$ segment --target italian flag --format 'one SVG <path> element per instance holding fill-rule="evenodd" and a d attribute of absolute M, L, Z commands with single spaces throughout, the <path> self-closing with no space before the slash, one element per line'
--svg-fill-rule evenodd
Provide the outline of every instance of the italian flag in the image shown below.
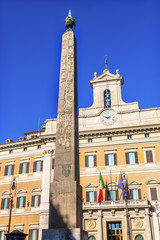
<path fill-rule="evenodd" d="M 99 179 L 99 192 L 98 199 L 98 203 L 101 203 L 103 200 L 103 193 L 104 185 L 103 180 L 100 172 Z"/>

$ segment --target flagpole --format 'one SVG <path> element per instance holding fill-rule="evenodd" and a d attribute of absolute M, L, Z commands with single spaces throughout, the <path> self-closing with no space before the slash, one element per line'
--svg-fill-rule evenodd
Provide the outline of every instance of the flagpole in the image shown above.
<path fill-rule="evenodd" d="M 112 200 L 113 202 L 113 198 L 112 185 L 112 181 L 111 168 L 110 170 L 110 175 L 111 187 L 111 192 Z"/>

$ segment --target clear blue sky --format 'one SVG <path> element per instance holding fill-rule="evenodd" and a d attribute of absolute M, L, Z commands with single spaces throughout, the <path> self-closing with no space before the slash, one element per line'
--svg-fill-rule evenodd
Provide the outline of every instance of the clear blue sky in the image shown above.
<path fill-rule="evenodd" d="M 125 83 L 122 88 L 122 97 L 125 102 L 139 101 L 140 108 L 145 108 L 160 107 L 160 36 L 160 1 L 156 0 L 101 0 L 97 1 L 91 0 L 79 1 L 67 0 L 1 0 L 0 3 L 0 111 L 0 143 L 4 143 L 7 138 L 17 141 L 24 132 L 38 130 L 38 120 L 40 117 L 40 125 L 44 124 L 45 119 L 52 118 L 56 118 L 57 114 L 58 88 L 59 80 L 61 45 L 61 37 L 65 30 L 64 19 L 68 14 L 68 10 L 72 9 L 72 14 L 76 19 L 76 28 L 73 29 L 77 39 L 78 71 L 79 108 L 88 107 L 92 104 L 92 90 L 88 81 L 92 78 L 95 71 L 99 74 L 103 73 L 104 65 L 104 56 L 107 55 L 110 72 L 114 73 L 118 67 L 120 74 L 124 76 Z"/>

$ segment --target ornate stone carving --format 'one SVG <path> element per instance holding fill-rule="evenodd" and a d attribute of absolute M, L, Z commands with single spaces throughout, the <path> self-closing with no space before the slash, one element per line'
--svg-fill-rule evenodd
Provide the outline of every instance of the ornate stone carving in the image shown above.
<path fill-rule="evenodd" d="M 87 225 L 89 229 L 94 229 L 96 226 L 96 221 L 92 219 L 87 221 Z"/>
<path fill-rule="evenodd" d="M 46 154 L 53 154 L 54 152 L 54 150 L 52 149 L 47 149 L 49 150 L 44 150 L 43 154 L 45 155 Z"/>
<path fill-rule="evenodd" d="M 143 220 L 140 218 L 136 218 L 133 220 L 133 224 L 135 228 L 142 228 L 143 224 Z"/>
<path fill-rule="evenodd" d="M 62 165 L 62 174 L 66 177 L 68 177 L 70 175 L 71 169 L 71 165 L 69 164 L 64 164 L 66 165 Z"/>

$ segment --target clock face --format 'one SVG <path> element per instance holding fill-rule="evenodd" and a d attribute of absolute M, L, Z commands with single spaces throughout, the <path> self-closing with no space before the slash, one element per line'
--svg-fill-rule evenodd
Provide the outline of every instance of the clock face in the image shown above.
<path fill-rule="evenodd" d="M 108 124 L 113 124 L 116 120 L 116 113 L 112 110 L 106 110 L 102 112 L 100 116 L 101 119 L 103 123 Z"/>

